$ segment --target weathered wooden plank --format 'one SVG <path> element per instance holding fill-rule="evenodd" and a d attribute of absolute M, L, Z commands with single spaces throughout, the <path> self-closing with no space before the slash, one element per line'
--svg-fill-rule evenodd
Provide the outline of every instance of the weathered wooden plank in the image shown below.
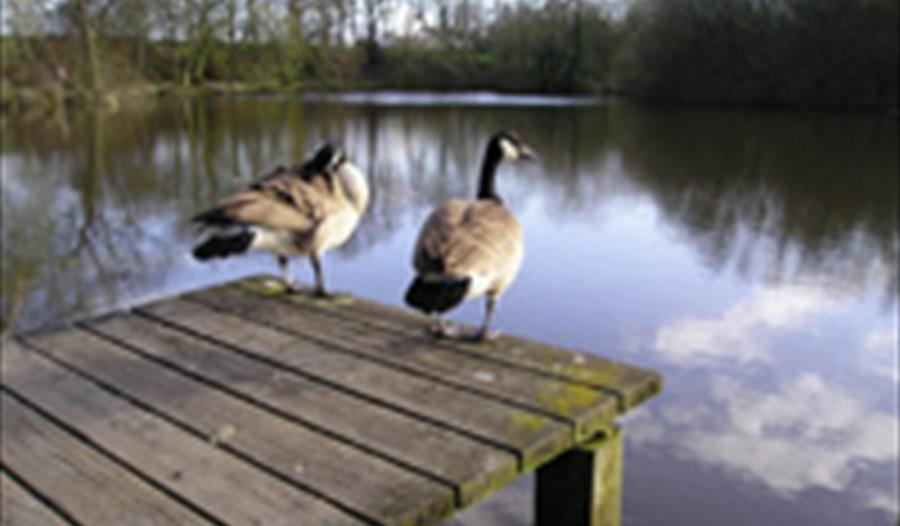
<path fill-rule="evenodd" d="M 3 344 L 3 380 L 5 389 L 39 407 L 105 451 L 155 483 L 178 495 L 222 522 L 236 524 L 294 525 L 357 525 L 363 522 L 298 489 L 264 473 L 215 446 L 188 433 L 118 397 L 33 352 L 24 351 L 21 346 Z"/>
<path fill-rule="evenodd" d="M 0 469 L 0 525 L 5 526 L 67 526 L 71 523 L 64 520 L 41 502 L 15 481 L 5 472 Z M 4 422 L 4 428 L 8 424 Z"/>
<path fill-rule="evenodd" d="M 361 324 L 323 313 L 322 309 L 295 305 L 262 297 L 236 287 L 201 291 L 187 296 L 190 300 L 200 302 L 211 307 L 271 326 L 309 340 L 313 340 L 334 349 L 419 375 L 432 381 L 459 387 L 562 419 L 573 426 L 576 441 L 592 436 L 609 425 L 617 413 L 616 398 L 608 393 L 555 378 L 545 376 L 497 362 L 484 361 L 462 353 L 441 351 L 433 346 L 433 341 L 417 332 L 393 333 L 382 331 L 374 332 Z"/>
<path fill-rule="evenodd" d="M 33 346 L 102 383 L 164 414 L 181 425 L 207 437 L 213 443 L 263 465 L 344 509 L 381 524 L 412 524 L 433 523 L 447 515 L 454 506 L 452 489 L 301 426 L 224 393 L 206 384 L 198 382 L 90 333 L 78 329 L 53 333 L 26 340 Z"/>
<path fill-rule="evenodd" d="M 179 503 L 91 448 L 44 417 L 6 394 L 2 398 L 2 457 L 4 465 L 25 477 L 34 488 L 75 520 L 84 524 L 180 524 L 191 525 L 210 524 Z"/>
<path fill-rule="evenodd" d="M 496 400 L 483 398 L 462 389 L 437 383 L 350 355 L 337 352 L 314 341 L 298 338 L 273 329 L 213 310 L 204 305 L 178 300 L 168 300 L 138 310 L 166 323 L 240 349 L 305 374 L 344 386 L 363 395 L 403 409 L 426 418 L 439 420 L 454 428 L 516 450 L 521 454 L 528 468 L 570 446 L 573 442 L 565 426 L 540 415 L 504 404 Z"/>
<path fill-rule="evenodd" d="M 117 315 L 85 325 L 92 331 L 124 344 L 143 354 L 268 409 L 296 420 L 374 454 L 382 456 L 459 488 L 474 487 L 474 495 L 508 481 L 515 471 L 512 457 L 501 450 L 457 433 L 314 380 L 286 371 L 282 368 L 240 354 L 145 319 L 138 319 L 130 315 Z M 565 429 L 560 426 L 560 433 L 565 435 Z"/>
<path fill-rule="evenodd" d="M 432 341 L 433 345 L 478 357 L 513 365 L 553 377 L 564 378 L 587 385 L 617 393 L 621 400 L 621 412 L 633 407 L 660 391 L 662 384 L 661 376 L 654 371 L 624 364 L 589 353 L 580 353 L 555 346 L 531 341 L 511 335 L 503 335 L 494 341 L 474 344 L 460 341 Z M 312 308 L 349 320 L 371 330 L 380 330 L 405 334 L 412 332 L 423 334 L 428 322 L 426 318 L 410 311 L 354 297 L 349 301 L 330 302 L 317 300 L 305 293 L 284 294 L 279 280 L 270 276 L 255 276 L 234 284 L 224 285 L 218 288 L 240 287 L 268 297 L 277 297 L 285 301 Z"/>

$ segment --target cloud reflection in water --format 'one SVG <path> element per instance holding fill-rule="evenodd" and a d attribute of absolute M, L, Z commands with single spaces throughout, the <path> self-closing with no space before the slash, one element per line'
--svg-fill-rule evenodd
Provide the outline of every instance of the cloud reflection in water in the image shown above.
<path fill-rule="evenodd" d="M 502 310 L 503 323 L 533 337 L 547 337 L 660 369 L 666 378 L 666 391 L 628 424 L 629 454 L 643 460 L 657 453 L 693 469 L 690 473 L 627 472 L 626 484 L 675 477 L 691 493 L 724 481 L 710 498 L 750 493 L 759 485 L 771 493 L 727 508 L 706 507 L 709 519 L 724 524 L 737 514 L 750 515 L 757 501 L 784 522 L 799 514 L 818 524 L 837 510 L 875 505 L 880 510 L 896 509 L 896 417 L 897 185 L 897 123 L 855 117 L 645 109 L 613 104 L 600 107 L 482 103 L 476 106 L 407 104 L 396 96 L 386 104 L 303 103 L 289 98 L 171 100 L 114 114 L 72 114 L 70 136 L 34 122 L 3 121 L 2 175 L 3 315 L 26 328 L 273 268 L 264 255 L 202 266 L 190 260 L 190 214 L 275 164 L 296 161 L 324 137 L 339 137 L 372 179 L 373 204 L 353 240 L 328 262 L 334 285 L 397 304 L 409 275 L 409 252 L 419 223 L 435 202 L 473 192 L 485 136 L 500 128 L 515 128 L 541 153 L 541 165 L 501 175 L 501 190 L 523 221 L 529 245 L 524 270 Z M 627 515 L 650 510 L 669 524 L 694 524 L 682 505 L 667 500 L 662 492 L 626 493 Z M 873 516 L 850 510 L 847 515 L 859 523 Z M 829 492 L 828 503 L 808 496 L 814 492 Z M 881 511 L 877 523 L 896 519 Z M 309 276 L 301 263 L 297 276 Z"/>

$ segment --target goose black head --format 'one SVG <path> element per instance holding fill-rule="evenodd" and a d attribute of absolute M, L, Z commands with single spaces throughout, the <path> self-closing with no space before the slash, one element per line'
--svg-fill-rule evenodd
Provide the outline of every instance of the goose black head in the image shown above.
<path fill-rule="evenodd" d="M 497 168 L 504 159 L 513 160 L 535 160 L 535 155 L 531 148 L 513 132 L 504 130 L 493 135 L 489 140 L 482 167 L 477 198 L 482 199 L 491 199 L 502 203 L 502 200 L 495 190 L 495 180 Z"/>
<path fill-rule="evenodd" d="M 519 160 L 535 160 L 536 156 L 533 150 L 515 133 L 511 131 L 505 130 L 497 133 L 491 138 L 491 143 L 496 146 L 504 159 L 516 161 Z"/>

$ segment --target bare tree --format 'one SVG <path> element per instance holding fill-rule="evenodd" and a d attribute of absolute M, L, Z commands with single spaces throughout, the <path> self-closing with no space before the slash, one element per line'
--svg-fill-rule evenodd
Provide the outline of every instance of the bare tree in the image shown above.
<path fill-rule="evenodd" d="M 101 65 L 97 43 L 97 36 L 88 4 L 88 0 L 77 0 L 78 23 L 79 25 L 84 52 L 88 63 L 88 88 L 91 94 L 95 96 L 100 93 L 102 86 Z"/>

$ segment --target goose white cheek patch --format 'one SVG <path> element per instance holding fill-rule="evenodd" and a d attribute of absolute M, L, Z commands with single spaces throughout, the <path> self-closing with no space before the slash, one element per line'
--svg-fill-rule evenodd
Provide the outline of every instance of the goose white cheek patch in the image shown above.
<path fill-rule="evenodd" d="M 519 158 L 518 148 L 511 143 L 508 139 L 501 139 L 500 144 L 503 151 L 504 157 L 511 160 L 515 160 Z"/>

